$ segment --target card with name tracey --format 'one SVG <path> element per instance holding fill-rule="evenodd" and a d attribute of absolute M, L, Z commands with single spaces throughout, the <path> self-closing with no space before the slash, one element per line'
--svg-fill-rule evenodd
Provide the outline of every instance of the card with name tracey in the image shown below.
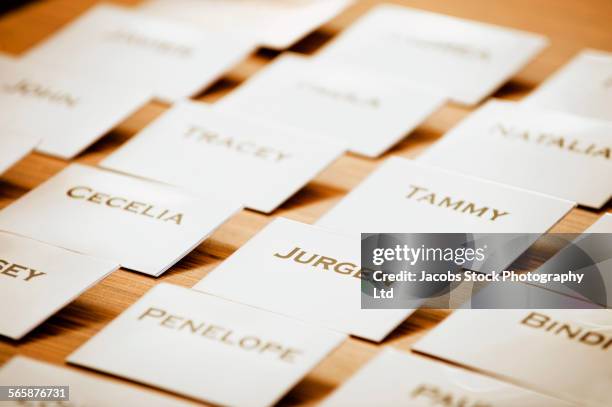
<path fill-rule="evenodd" d="M 204 31 L 195 27 L 149 16 L 129 8 L 102 4 L 92 8 L 84 14 L 24 54 L 23 60 L 42 66 L 55 64 L 70 72 L 86 71 L 97 74 L 104 84 L 119 84 L 128 89 L 133 86 L 144 87 L 157 97 L 167 101 L 172 101 L 193 96 L 215 81 L 252 51 L 253 47 L 249 42 L 225 35 Z M 120 100 L 123 92 L 117 92 L 115 101 Z"/>
<path fill-rule="evenodd" d="M 347 337 L 339 333 L 309 325 L 271 313 L 232 302 L 193 290 L 163 283 L 156 286 L 95 336 L 68 357 L 68 362 L 143 383 L 214 404 L 248 406 L 269 406 L 274 404 Z"/>
<path fill-rule="evenodd" d="M 211 198 L 198 198 L 180 189 L 117 174 L 82 165 L 72 164 L 64 170 L 5 208 L 0 213 L 0 230 L 5 230 L 58 246 L 114 261 L 129 269 L 156 276 L 161 274 L 192 250 L 219 226 L 240 209 L 240 205 Z"/>
<path fill-rule="evenodd" d="M 453 101 L 465 104 L 475 104 L 497 89 L 520 70 L 548 44 L 547 37 L 522 31 L 395 5 L 385 4 L 377 6 L 353 24 L 321 50 L 316 57 L 336 61 L 342 61 L 360 69 L 370 70 L 379 75 L 409 79 L 445 91 Z"/>
<path fill-rule="evenodd" d="M 418 85 L 393 80 L 389 81 L 379 75 L 362 73 L 350 66 L 338 65 L 291 54 L 282 56 L 214 105 L 223 111 L 250 115 L 273 122 L 278 122 L 309 131 L 313 134 L 347 143 L 350 151 L 370 157 L 378 156 L 406 136 L 444 103 L 445 98 L 442 94 Z"/>
<path fill-rule="evenodd" d="M 374 341 L 381 341 L 395 328 L 412 313 L 412 309 L 382 310 L 361 309 L 361 298 L 360 240 L 330 232 L 320 228 L 279 217 L 260 232 L 192 288 L 235 301 L 323 325 L 336 330 Z"/>
<path fill-rule="evenodd" d="M 321 404 L 325 407 L 341 406 L 389 406 L 408 405 L 412 407 L 429 407 L 436 406 L 459 407 L 491 407 L 495 406 L 512 407 L 569 407 L 573 404 L 536 393 L 526 389 L 468 371 L 413 355 L 390 348 L 386 348 L 338 389 Z"/>
<path fill-rule="evenodd" d="M 314 138 L 298 129 L 280 127 L 217 112 L 206 104 L 194 102 L 184 102 L 174 106 L 124 146 L 102 162 L 102 166 L 123 172 L 180 186 L 195 193 L 204 194 L 214 190 L 220 196 L 239 202 L 244 202 L 247 207 L 264 212 L 271 212 L 341 155 L 344 150 L 343 145 L 322 139 Z"/>
<path fill-rule="evenodd" d="M 418 161 L 455 171 L 575 201 L 583 205 L 594 208 L 601 208 L 612 195 L 612 123 L 595 120 L 511 102 L 491 101 L 467 118 L 419 157 Z"/>
<path fill-rule="evenodd" d="M 40 141 L 40 138 L 25 134 L 15 130 L 4 128 L 2 131 L 2 136 L 0 139 L 0 176 L 7 170 L 32 151 Z"/>
<path fill-rule="evenodd" d="M 0 335 L 16 339 L 20 339 L 54 313 L 109 274 L 120 267 L 117 263 L 87 256 L 8 233 L 0 231 Z"/>

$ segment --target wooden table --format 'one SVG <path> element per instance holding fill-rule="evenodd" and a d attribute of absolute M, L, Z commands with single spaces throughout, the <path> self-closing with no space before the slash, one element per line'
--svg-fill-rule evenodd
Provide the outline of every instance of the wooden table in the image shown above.
<path fill-rule="evenodd" d="M 17 353 L 62 365 L 66 356 L 94 335 L 154 285 L 161 281 L 191 287 L 243 244 L 275 216 L 282 216 L 309 223 L 313 222 L 338 202 L 384 159 L 391 155 L 415 157 L 467 115 L 471 109 L 448 104 L 435 114 L 407 138 L 377 161 L 347 154 L 315 179 L 270 216 L 246 210 L 233 218 L 204 243 L 160 278 L 156 279 L 121 269 L 84 294 L 20 341 L 0 339 L 0 364 Z M 612 51 L 612 1 L 605 0 L 415 0 L 395 2 L 438 12 L 543 34 L 551 38 L 551 46 L 512 80 L 496 93 L 495 97 L 512 100 L 520 99 L 583 48 L 588 47 Z M 385 345 L 408 350 L 410 345 L 443 319 L 449 311 L 418 310 L 380 345 L 351 338 L 323 362 L 283 399 L 282 404 L 313 404 L 322 399 L 355 372 Z M 48 0 L 33 3 L 0 18 L 0 51 L 18 55 L 58 29 L 96 2 L 92 0 Z M 0 208 L 7 205 L 55 174 L 69 163 L 33 152 L 0 178 Z M 115 130 L 78 157 L 76 161 L 94 165 L 122 144 L 166 109 L 165 105 L 150 103 L 118 126 Z M 237 66 L 224 78 L 197 98 L 211 103 L 224 95 L 278 55 L 276 51 L 260 50 Z M 376 0 L 360 1 L 329 23 L 294 46 L 291 51 L 311 54 L 338 32 L 375 4 Z M 608 204 L 601 212 L 579 208 L 574 210 L 553 229 L 562 232 L 581 232 L 606 211 L 612 213 L 612 205 Z M 124 0 L 116 3 L 135 4 L 136 0 Z"/>

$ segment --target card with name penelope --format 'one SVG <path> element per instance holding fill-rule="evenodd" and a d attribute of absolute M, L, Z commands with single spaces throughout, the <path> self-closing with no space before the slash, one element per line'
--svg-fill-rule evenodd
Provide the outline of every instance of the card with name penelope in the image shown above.
<path fill-rule="evenodd" d="M 463 121 L 417 159 L 420 162 L 514 186 L 570 200 L 592 208 L 601 208 L 609 199 L 612 194 L 612 123 L 590 119 L 555 111 L 542 109 L 512 102 L 490 101 Z"/>
<path fill-rule="evenodd" d="M 359 371 L 322 403 L 322 407 L 365 406 L 394 406 L 429 407 L 436 406 L 459 407 L 539 407 L 543 406 L 554 407 L 568 407 L 574 405 L 517 386 L 461 369 L 390 348 L 386 348 Z"/>
<path fill-rule="evenodd" d="M 54 403 L 32 402 L 31 406 L 46 406 L 50 405 L 65 406 L 123 406 L 146 407 L 158 406 L 181 407 L 194 406 L 196 404 L 173 397 L 164 395 L 112 381 L 107 380 L 89 373 L 84 373 L 21 356 L 15 356 L 0 368 L 0 381 L 3 385 L 22 386 L 69 386 L 69 401 L 59 401 Z M 27 402 L 23 402 L 16 405 L 30 406 Z M 0 405 L 5 405 L 1 401 Z"/>
<path fill-rule="evenodd" d="M 180 189 L 73 163 L 61 172 L 0 211 L 0 229 L 69 249 L 118 262 L 123 267 L 154 276 L 160 275 L 192 250 L 217 228 L 240 209 L 240 205 L 210 197 L 198 198 Z"/>
<path fill-rule="evenodd" d="M 360 241 L 316 227 L 287 219 L 277 218 L 192 288 L 235 301 L 329 327 L 329 328 L 374 341 L 381 341 L 414 311 L 410 309 L 376 310 L 361 308 L 361 290 Z"/>
<path fill-rule="evenodd" d="M 322 49 L 317 57 L 348 63 L 356 68 L 370 70 L 382 76 L 404 78 L 442 90 L 454 101 L 470 105 L 475 104 L 493 92 L 519 71 L 549 43 L 543 36 L 517 30 L 395 5 L 386 4 L 375 7 Z"/>
<path fill-rule="evenodd" d="M 383 153 L 408 134 L 444 103 L 445 97 L 441 94 L 417 85 L 387 80 L 379 75 L 361 73 L 352 67 L 323 62 L 295 55 L 285 55 L 266 67 L 231 93 L 215 104 L 222 111 L 245 114 L 307 130 L 313 134 L 347 143 L 350 151 L 374 158 Z"/>
<path fill-rule="evenodd" d="M 163 283 L 156 286 L 95 336 L 68 357 L 68 362 L 157 387 L 203 401 L 221 405 L 252 406 L 269 406 L 274 404 L 324 358 L 345 340 L 345 335 L 226 300 L 190 289 Z"/>
<path fill-rule="evenodd" d="M 36 149 L 40 152 L 65 159 L 73 158 L 150 100 L 151 96 L 150 92 L 138 87 L 124 87 L 109 83 L 86 71 L 69 73 L 56 66 L 44 66 L 9 59 L 0 61 L 0 131 L 5 134 L 14 131 L 21 133 L 24 139 L 43 139 Z"/>
<path fill-rule="evenodd" d="M 50 316 L 109 274 L 119 268 L 119 264 L 87 256 L 8 233 L 0 232 L 0 335 L 16 339 L 20 339 Z"/>
<path fill-rule="evenodd" d="M 165 18 L 169 18 L 187 22 L 215 31 L 219 31 L 250 40 L 254 44 L 274 49 L 282 49 L 287 48 L 312 31 L 332 18 L 353 2 L 353 0 L 303 0 L 293 1 L 263 0 L 229 1 L 207 0 L 148 0 L 139 7 L 139 11 Z"/>
<path fill-rule="evenodd" d="M 563 111 L 597 119 L 612 121 L 612 53 L 595 50 L 585 50 L 580 53 L 568 63 L 548 79 L 525 99 L 523 103 L 532 106 L 538 106 Z"/>
<path fill-rule="evenodd" d="M 132 9 L 104 4 L 96 6 L 24 54 L 24 60 L 39 65 L 58 65 L 71 72 L 88 71 L 103 79 L 104 84 L 121 84 L 125 89 L 132 86 L 145 87 L 155 96 L 168 102 L 192 96 L 202 91 L 250 53 L 253 48 L 248 42 L 225 35 L 203 31 L 195 27 L 149 16 Z M 117 92 L 115 101 L 121 100 L 123 92 Z"/>
<path fill-rule="evenodd" d="M 2 131 L 2 137 L 0 137 L 0 175 L 1 175 L 19 161 L 30 153 L 39 143 L 40 139 L 29 134 L 26 134 L 5 128 Z"/>
<path fill-rule="evenodd" d="M 301 188 L 343 153 L 345 149 L 343 145 L 322 139 L 316 139 L 298 129 L 281 127 L 218 112 L 206 104 L 194 102 L 183 102 L 173 107 L 101 163 L 103 167 L 179 186 L 196 193 L 204 194 L 214 191 L 220 196 L 239 202 L 244 202 L 247 207 L 266 213 L 271 212 Z"/>

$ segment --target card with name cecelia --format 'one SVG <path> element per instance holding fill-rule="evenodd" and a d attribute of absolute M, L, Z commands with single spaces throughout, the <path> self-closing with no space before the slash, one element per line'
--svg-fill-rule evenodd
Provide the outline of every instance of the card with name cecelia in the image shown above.
<path fill-rule="evenodd" d="M 324 230 L 320 228 L 279 217 L 271 223 L 192 288 L 235 301 L 319 324 L 343 332 L 374 341 L 381 341 L 396 327 L 414 311 L 410 309 L 361 309 L 361 291 L 360 244 L 359 240 Z"/>
<path fill-rule="evenodd" d="M 254 406 L 269 406 L 274 404 L 324 358 L 345 340 L 346 336 L 330 330 L 304 324 L 282 316 L 228 301 L 190 289 L 163 283 L 156 286 L 95 336 L 68 357 L 68 362 L 154 386 L 203 401 L 221 405 Z M 242 384 L 237 392 L 236 383 Z"/>
<path fill-rule="evenodd" d="M 173 107 L 126 144 L 102 162 L 100 166 L 182 187 L 195 193 L 205 194 L 212 190 L 220 196 L 238 202 L 244 202 L 247 207 L 263 212 L 271 212 L 341 155 L 345 149 L 343 145 L 332 140 L 318 139 L 295 128 L 281 127 L 218 112 L 205 103 L 183 102 Z"/>
<path fill-rule="evenodd" d="M 0 232 L 0 334 L 14 339 L 20 339 L 55 312 L 119 267 L 116 263 L 83 255 L 5 232 Z"/>
<path fill-rule="evenodd" d="M 115 261 L 123 267 L 154 276 L 159 276 L 198 245 L 219 226 L 240 209 L 242 205 L 210 198 L 198 198 L 180 189 L 73 163 L 61 172 L 0 211 L 0 230 L 4 230 L 79 252 Z"/>

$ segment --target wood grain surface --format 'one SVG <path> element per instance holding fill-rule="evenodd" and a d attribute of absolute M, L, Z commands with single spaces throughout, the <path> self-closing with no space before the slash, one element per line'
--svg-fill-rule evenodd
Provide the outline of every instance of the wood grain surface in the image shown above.
<path fill-rule="evenodd" d="M 448 104 L 380 159 L 374 160 L 347 154 L 321 174 L 270 216 L 245 210 L 230 220 L 210 238 L 158 279 L 121 269 L 81 296 L 20 341 L 0 339 L 0 364 L 18 353 L 63 366 L 66 356 L 94 335 L 154 285 L 162 281 L 187 287 L 192 286 L 242 245 L 274 217 L 282 216 L 309 223 L 314 222 L 373 170 L 383 160 L 391 154 L 414 158 L 468 114 L 470 109 Z M 495 97 L 518 101 L 580 50 L 587 47 L 612 51 L 612 0 L 414 0 L 397 3 L 451 15 L 544 34 L 550 38 L 551 45 L 512 80 L 496 92 Z M 385 345 L 408 350 L 410 345 L 443 319 L 450 311 L 438 310 L 418 310 L 380 345 L 357 339 L 351 338 L 313 371 L 282 400 L 281 404 L 316 404 L 361 367 Z M 97 2 L 92 0 L 46 0 L 32 3 L 0 17 L 0 51 L 18 55 L 54 32 Z M 68 162 L 33 153 L 0 177 L 0 208 L 4 207 L 64 168 Z M 165 110 L 167 106 L 154 102 L 143 107 L 74 161 L 94 165 L 126 141 Z M 231 70 L 225 77 L 196 98 L 211 103 L 223 96 L 277 56 L 277 51 L 259 50 Z M 356 4 L 291 48 L 295 52 L 313 54 L 331 38 L 378 2 L 357 0 Z M 574 210 L 555 227 L 554 231 L 581 232 L 606 211 L 612 213 L 612 206 L 609 202 L 601 212 L 579 208 Z M 136 4 L 138 1 L 114 1 L 120 4 Z"/>

